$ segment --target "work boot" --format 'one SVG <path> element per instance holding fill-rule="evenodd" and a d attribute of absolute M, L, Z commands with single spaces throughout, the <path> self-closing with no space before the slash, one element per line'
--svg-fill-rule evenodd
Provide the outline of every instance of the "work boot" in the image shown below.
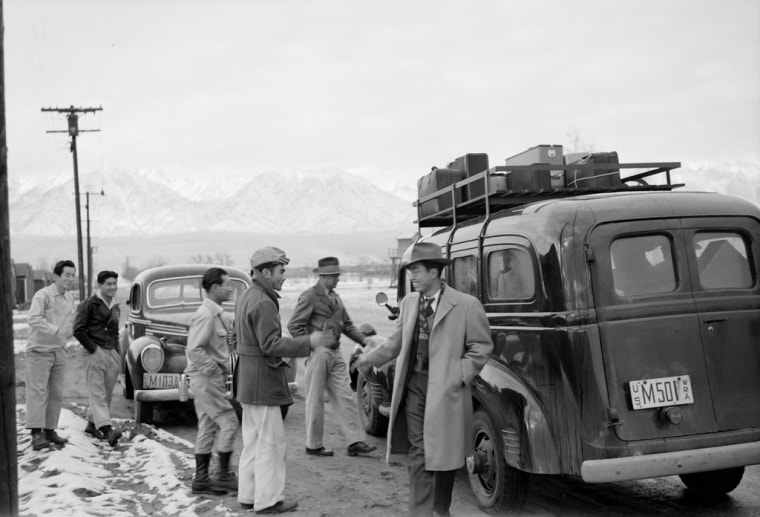
<path fill-rule="evenodd" d="M 230 491 L 237 492 L 238 488 L 238 479 L 234 471 L 230 470 L 230 459 L 233 451 L 228 452 L 218 452 L 219 460 L 219 468 L 216 476 L 212 477 L 213 484 L 219 487 Z"/>
<path fill-rule="evenodd" d="M 44 435 L 47 440 L 55 444 L 60 446 L 64 446 L 69 440 L 58 435 L 55 430 L 51 429 L 44 429 Z"/>
<path fill-rule="evenodd" d="M 35 452 L 49 447 L 53 445 L 53 443 L 47 439 L 41 431 L 37 431 L 32 433 L 32 448 Z"/>
<path fill-rule="evenodd" d="M 208 469 L 211 458 L 211 454 L 195 454 L 196 466 L 196 474 L 191 486 L 193 494 L 223 495 L 227 495 L 227 490 L 217 486 L 209 479 Z"/>
<path fill-rule="evenodd" d="M 88 421 L 87 425 L 84 431 L 85 433 L 89 434 L 95 438 L 100 440 L 105 439 L 104 435 L 98 430 L 93 422 L 89 421 Z"/>
<path fill-rule="evenodd" d="M 118 441 L 122 435 L 121 431 L 117 429 L 113 429 L 111 425 L 103 425 L 99 430 L 103 437 L 107 441 L 110 446 L 115 447 L 118 443 Z"/>

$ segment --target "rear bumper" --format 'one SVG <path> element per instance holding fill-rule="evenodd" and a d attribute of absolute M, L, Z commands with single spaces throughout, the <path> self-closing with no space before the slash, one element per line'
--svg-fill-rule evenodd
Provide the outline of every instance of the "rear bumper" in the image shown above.
<path fill-rule="evenodd" d="M 138 389 L 134 391 L 134 400 L 142 402 L 157 402 L 176 401 L 180 400 L 179 393 L 179 389 L 175 388 L 169 389 L 150 389 L 148 390 Z M 288 384 L 291 394 L 295 394 L 298 390 L 297 382 L 289 382 Z M 195 398 L 192 390 L 188 388 L 188 399 L 192 400 Z"/>
<path fill-rule="evenodd" d="M 650 478 L 716 470 L 751 465 L 760 463 L 760 441 L 746 443 L 674 452 L 652 454 L 610 459 L 584 461 L 581 466 L 581 476 L 584 481 L 591 483 L 601 483 Z"/>

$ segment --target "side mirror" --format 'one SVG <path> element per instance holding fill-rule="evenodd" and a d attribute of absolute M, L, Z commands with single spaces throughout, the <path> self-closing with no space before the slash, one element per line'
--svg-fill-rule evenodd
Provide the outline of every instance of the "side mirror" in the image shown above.
<path fill-rule="evenodd" d="M 398 307 L 395 307 L 388 304 L 388 299 L 387 295 L 383 292 L 378 292 L 375 298 L 376 302 L 379 306 L 387 308 L 390 313 L 388 317 L 391 321 L 397 319 L 400 311 Z"/>

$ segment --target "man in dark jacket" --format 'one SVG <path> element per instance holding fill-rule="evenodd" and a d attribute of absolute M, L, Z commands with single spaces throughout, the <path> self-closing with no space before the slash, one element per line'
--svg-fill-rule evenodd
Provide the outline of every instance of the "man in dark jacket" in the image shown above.
<path fill-rule="evenodd" d="M 239 477 L 238 500 L 244 509 L 254 509 L 257 514 L 271 514 L 291 511 L 297 506 L 297 502 L 284 500 L 283 495 L 286 473 L 286 444 L 281 407 L 293 404 L 285 370 L 290 367 L 283 357 L 307 357 L 312 348 L 326 347 L 332 342 L 331 337 L 321 331 L 295 338 L 282 337 L 277 290 L 281 290 L 284 280 L 285 266 L 290 262 L 283 250 L 273 247 L 258 249 L 251 257 L 252 285 L 236 303 L 235 326 L 239 356 L 237 398 L 243 408 L 242 425 L 243 449 L 239 462 Z"/>
<path fill-rule="evenodd" d="M 114 298 L 117 288 L 118 273 L 112 271 L 101 271 L 97 277 L 97 290 L 95 294 L 81 303 L 78 308 L 73 328 L 73 334 L 83 347 L 83 360 L 90 403 L 87 413 L 87 425 L 84 431 L 99 439 L 106 439 L 111 446 L 116 446 L 121 435 L 121 431 L 112 428 L 110 413 L 110 406 L 113 390 L 120 372 L 119 327 L 120 309 Z"/>
<path fill-rule="evenodd" d="M 349 457 L 372 452 L 377 448 L 365 443 L 366 435 L 362 426 L 354 396 L 351 390 L 347 364 L 339 348 L 342 333 L 363 346 L 365 337 L 353 324 L 339 296 L 335 291 L 341 271 L 337 257 L 326 257 L 318 260 L 318 267 L 313 271 L 319 275 L 317 284 L 303 292 L 299 298 L 293 314 L 287 327 L 293 337 L 305 335 L 317 329 L 332 333 L 334 340 L 331 347 L 314 351 L 308 359 L 306 365 L 305 383 L 307 391 L 306 400 L 306 453 L 315 456 L 332 456 L 334 452 L 323 447 L 324 407 L 324 395 L 326 391 L 345 438 Z"/>

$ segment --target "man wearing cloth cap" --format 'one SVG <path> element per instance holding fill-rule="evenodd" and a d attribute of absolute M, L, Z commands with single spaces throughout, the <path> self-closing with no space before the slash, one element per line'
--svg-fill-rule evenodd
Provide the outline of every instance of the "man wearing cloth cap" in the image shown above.
<path fill-rule="evenodd" d="M 402 300 L 396 329 L 388 339 L 367 338 L 378 345 L 358 357 L 356 367 L 365 372 L 372 366 L 379 366 L 397 357 L 391 405 L 387 458 L 393 453 L 408 452 L 410 485 L 409 512 L 412 516 L 449 515 L 455 472 L 465 464 L 465 458 L 471 454 L 473 410 L 472 406 L 471 383 L 483 367 L 493 348 L 487 316 L 480 302 L 474 297 L 451 288 L 441 280 L 442 269 L 451 262 L 442 256 L 440 246 L 434 243 L 422 242 L 413 245 L 410 256 L 403 258 L 402 267 L 407 268 L 416 290 Z"/>
<path fill-rule="evenodd" d="M 257 514 L 271 514 L 289 512 L 297 506 L 297 502 L 284 500 L 283 495 L 286 473 L 286 445 L 281 407 L 293 404 L 285 369 L 291 367 L 281 357 L 307 357 L 311 350 L 330 345 L 333 338 L 320 331 L 290 339 L 282 336 L 277 291 L 281 290 L 284 280 L 285 266 L 290 262 L 283 250 L 273 247 L 265 247 L 254 252 L 251 258 L 252 285 L 236 303 L 235 328 L 237 335 L 237 351 L 239 355 L 237 398 L 243 407 L 242 425 L 243 449 L 239 462 L 239 477 L 238 500 L 244 509 L 254 509 Z"/>
<path fill-rule="evenodd" d="M 318 268 L 313 271 L 320 276 L 317 284 L 303 292 L 300 296 L 287 328 L 293 336 L 303 336 L 317 329 L 332 333 L 335 339 L 330 348 L 315 350 L 307 360 L 305 378 L 307 392 L 306 401 L 306 453 L 315 456 L 333 456 L 333 451 L 325 449 L 322 442 L 324 422 L 324 394 L 326 390 L 334 412 L 337 416 L 347 444 L 349 457 L 372 452 L 377 448 L 365 443 L 366 435 L 363 429 L 353 394 L 349 386 L 348 368 L 339 348 L 341 333 L 363 346 L 365 337 L 353 324 L 340 298 L 334 290 L 339 280 L 341 271 L 338 259 L 334 257 L 326 257 L 318 260 Z"/>

